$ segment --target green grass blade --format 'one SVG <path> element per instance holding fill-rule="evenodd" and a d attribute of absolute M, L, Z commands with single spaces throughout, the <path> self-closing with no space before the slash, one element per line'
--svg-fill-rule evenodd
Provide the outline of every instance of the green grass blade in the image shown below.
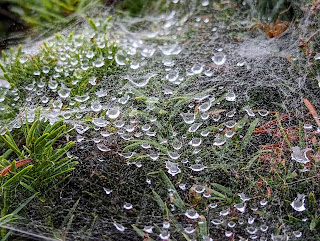
<path fill-rule="evenodd" d="M 173 202 L 176 207 L 181 211 L 185 211 L 186 209 L 185 203 L 183 201 L 172 183 L 168 177 L 165 173 L 165 172 L 161 170 L 160 172 L 159 172 L 164 185 L 165 185 L 167 189 L 170 189 L 174 191 L 173 194 L 174 198 Z"/>
<path fill-rule="evenodd" d="M 15 182 L 17 182 L 20 177 L 28 172 L 33 166 L 34 165 L 30 165 L 28 166 L 27 166 L 19 172 L 17 173 L 7 181 L 1 186 L 0 187 L 1 188 L 3 188 Z"/>
<path fill-rule="evenodd" d="M 259 121 L 259 118 L 256 118 L 250 125 L 248 129 L 244 138 L 243 139 L 241 147 L 241 151 L 245 150 L 251 139 L 253 132 L 257 125 Z"/>

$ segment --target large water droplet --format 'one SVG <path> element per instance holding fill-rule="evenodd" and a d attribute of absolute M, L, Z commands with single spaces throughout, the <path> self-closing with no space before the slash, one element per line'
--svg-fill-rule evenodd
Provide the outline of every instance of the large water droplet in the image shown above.
<path fill-rule="evenodd" d="M 226 55 L 220 52 L 218 53 L 217 53 L 212 57 L 212 61 L 217 65 L 223 65 L 226 61 Z"/>
<path fill-rule="evenodd" d="M 301 194 L 298 193 L 296 198 L 291 204 L 291 205 L 293 208 L 295 210 L 299 212 L 305 211 L 306 209 L 304 202 L 305 202 L 305 195 Z"/>
<path fill-rule="evenodd" d="M 201 145 L 202 141 L 202 139 L 200 138 L 194 138 L 189 142 L 189 146 L 190 145 L 194 147 L 197 147 Z"/>
<path fill-rule="evenodd" d="M 197 211 L 193 209 L 190 209 L 186 211 L 185 214 L 186 217 L 193 220 L 200 218 L 200 216 L 197 212 Z"/>
<path fill-rule="evenodd" d="M 213 145 L 218 146 L 219 146 L 223 145 L 226 141 L 226 139 L 222 136 L 217 136 L 214 140 L 214 141 Z"/>
<path fill-rule="evenodd" d="M 83 95 L 76 95 L 74 99 L 78 102 L 82 103 L 86 101 L 90 98 L 88 93 L 87 93 Z"/>
<path fill-rule="evenodd" d="M 236 94 L 234 92 L 230 92 L 225 96 L 227 97 L 225 97 L 227 101 L 235 101 L 236 99 Z"/>
<path fill-rule="evenodd" d="M 307 156 L 307 152 L 311 150 L 311 149 L 308 148 L 306 149 L 301 150 L 299 146 L 296 146 L 292 147 L 292 149 L 293 153 L 291 155 L 292 159 L 300 163 L 305 164 L 309 162 L 310 162 L 310 161 Z"/>
<path fill-rule="evenodd" d="M 177 152 L 168 151 L 168 155 L 171 159 L 176 160 L 180 158 L 180 154 L 176 153 Z"/>
<path fill-rule="evenodd" d="M 141 88 L 141 87 L 145 87 L 149 82 L 151 78 L 155 77 L 158 74 L 154 73 L 150 73 L 144 76 L 139 76 L 134 78 L 132 77 L 127 76 L 126 79 L 130 81 L 130 83 L 131 83 L 135 86 Z"/>
<path fill-rule="evenodd" d="M 111 119 L 115 119 L 119 116 L 121 112 L 120 113 L 120 108 L 116 106 L 116 107 L 109 108 L 106 114 L 107 114 L 107 116 Z M 125 124 L 123 122 L 123 125 L 121 127 Z"/>
<path fill-rule="evenodd" d="M 188 130 L 190 133 L 196 132 L 202 124 L 203 123 L 195 123 L 191 125 Z"/>
<path fill-rule="evenodd" d="M 126 63 L 126 58 L 122 51 L 119 51 L 115 56 L 115 60 L 118 65 L 125 65 Z"/>
<path fill-rule="evenodd" d="M 190 170 L 191 169 L 196 172 L 198 172 L 202 171 L 207 167 L 201 164 L 194 164 L 190 166 Z"/>
<path fill-rule="evenodd" d="M 116 222 L 113 222 L 113 224 L 116 228 L 118 231 L 123 232 L 125 229 L 126 228 L 122 225 Z"/>

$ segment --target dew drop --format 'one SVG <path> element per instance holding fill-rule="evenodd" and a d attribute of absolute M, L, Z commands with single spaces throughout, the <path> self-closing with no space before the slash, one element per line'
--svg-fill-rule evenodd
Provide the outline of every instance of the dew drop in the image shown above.
<path fill-rule="evenodd" d="M 168 155 L 171 159 L 176 160 L 180 158 L 180 154 L 176 153 L 177 152 L 168 151 Z"/>
<path fill-rule="evenodd" d="M 189 209 L 185 212 L 185 216 L 190 219 L 194 220 L 200 218 L 200 215 L 193 209 Z"/>
<path fill-rule="evenodd" d="M 111 189 L 103 187 L 104 191 L 105 191 L 106 195 L 110 195 L 112 191 Z"/>
<path fill-rule="evenodd" d="M 218 53 L 217 53 L 212 57 L 212 61 L 217 65 L 219 65 L 219 66 L 224 64 L 226 61 L 226 55 L 220 52 Z"/>
<path fill-rule="evenodd" d="M 125 203 L 123 206 L 123 208 L 127 210 L 131 210 L 133 207 L 133 205 L 129 203 Z"/>
<path fill-rule="evenodd" d="M 221 146 L 221 145 L 225 144 L 226 140 L 223 136 L 217 136 L 214 140 L 214 141 L 213 145 L 217 146 Z"/>
<path fill-rule="evenodd" d="M 301 194 L 298 193 L 296 198 L 291 204 L 291 205 L 295 211 L 301 212 L 306 210 L 305 203 L 304 205 L 305 199 L 305 195 Z"/>
<path fill-rule="evenodd" d="M 126 58 L 123 53 L 124 52 L 120 51 L 115 55 L 115 60 L 118 65 L 125 65 L 126 63 Z"/>
<path fill-rule="evenodd" d="M 111 149 L 104 144 L 100 143 L 96 145 L 98 146 L 97 147 L 99 150 L 104 152 L 111 151 Z"/>
<path fill-rule="evenodd" d="M 116 106 L 116 107 L 109 108 L 106 114 L 110 119 L 115 119 L 119 116 L 121 112 L 120 113 L 120 108 Z M 122 124 L 121 128 L 123 126 Z"/>
<path fill-rule="evenodd" d="M 199 64 L 194 64 L 191 69 L 191 71 L 195 74 L 200 74 L 203 70 L 203 65 Z"/>
<path fill-rule="evenodd" d="M 118 231 L 123 232 L 125 229 L 126 228 L 122 225 L 116 222 L 113 222 L 113 224 Z"/>
<path fill-rule="evenodd" d="M 197 147 L 201 145 L 202 141 L 202 139 L 200 138 L 194 138 L 189 142 L 189 146 L 190 145 L 194 147 Z"/>
<path fill-rule="evenodd" d="M 190 170 L 191 169 L 196 172 L 198 172 L 202 171 L 207 167 L 201 164 L 194 164 L 190 166 Z"/>
<path fill-rule="evenodd" d="M 225 97 L 227 101 L 235 101 L 236 100 L 236 96 L 234 92 L 230 92 L 225 96 L 227 97 Z"/>
<path fill-rule="evenodd" d="M 195 123 L 191 125 L 188 130 L 190 133 L 193 133 L 197 131 L 202 124 L 203 123 Z"/>

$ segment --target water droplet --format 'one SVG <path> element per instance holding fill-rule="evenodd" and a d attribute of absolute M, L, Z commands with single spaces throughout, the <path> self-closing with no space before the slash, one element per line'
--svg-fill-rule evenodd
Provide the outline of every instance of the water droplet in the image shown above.
<path fill-rule="evenodd" d="M 92 65 L 97 68 L 99 68 L 103 66 L 104 66 L 104 59 L 100 58 L 96 60 L 92 63 Z"/>
<path fill-rule="evenodd" d="M 159 158 L 159 154 L 157 153 L 151 153 L 147 155 L 151 158 L 151 159 L 155 161 L 156 160 Z"/>
<path fill-rule="evenodd" d="M 116 222 L 113 222 L 113 224 L 116 228 L 118 231 L 123 232 L 125 229 L 126 228 L 122 225 Z"/>
<path fill-rule="evenodd" d="M 261 207 L 262 206 L 266 206 L 268 202 L 266 199 L 262 199 L 260 202 Z"/>
<path fill-rule="evenodd" d="M 122 51 L 119 51 L 115 56 L 115 60 L 118 65 L 125 65 L 126 63 L 126 58 Z"/>
<path fill-rule="evenodd" d="M 213 224 L 217 226 L 223 223 L 223 220 L 219 219 L 214 219 L 210 222 Z"/>
<path fill-rule="evenodd" d="M 228 227 L 233 228 L 237 225 L 236 224 L 234 221 L 230 221 L 229 223 L 228 221 Z"/>
<path fill-rule="evenodd" d="M 193 185 L 193 189 L 196 193 L 200 193 L 199 194 L 204 192 L 205 190 L 205 186 L 199 185 L 195 185 L 194 187 Z"/>
<path fill-rule="evenodd" d="M 20 57 L 19 61 L 22 65 L 23 64 L 28 61 L 28 57 L 26 56 L 21 56 L 23 57 Z"/>
<path fill-rule="evenodd" d="M 143 230 L 145 232 L 150 234 L 154 232 L 153 231 L 154 227 L 152 226 L 145 226 Z"/>
<path fill-rule="evenodd" d="M 59 96 L 64 99 L 68 97 L 69 97 L 71 90 L 71 88 L 68 88 L 63 85 L 62 85 L 59 91 L 58 92 Z"/>
<path fill-rule="evenodd" d="M 185 214 L 186 217 L 193 220 L 200 218 L 200 215 L 195 211 L 197 210 L 191 209 L 190 209 L 186 211 Z"/>
<path fill-rule="evenodd" d="M 225 96 L 227 97 L 225 97 L 227 101 L 235 101 L 236 100 L 236 96 L 234 92 L 230 92 Z"/>
<path fill-rule="evenodd" d="M 40 75 L 40 71 L 36 70 L 36 72 L 35 70 L 33 74 L 36 76 L 39 76 Z"/>
<path fill-rule="evenodd" d="M 196 172 L 198 172 L 202 171 L 207 167 L 201 164 L 194 164 L 190 166 L 190 170 L 191 169 Z"/>
<path fill-rule="evenodd" d="M 226 140 L 223 136 L 216 136 L 216 139 L 215 137 L 213 145 L 217 146 L 221 146 L 221 145 L 225 144 Z"/>
<path fill-rule="evenodd" d="M 203 70 L 203 65 L 199 64 L 194 64 L 191 69 L 191 71 L 195 74 L 200 74 Z"/>
<path fill-rule="evenodd" d="M 299 146 L 296 146 L 292 147 L 292 149 L 293 153 L 291 154 L 292 160 L 294 160 L 300 163 L 305 164 L 309 162 L 310 162 L 310 161 L 307 156 L 307 152 L 311 150 L 311 149 L 308 148 L 306 149 L 301 150 Z"/>
<path fill-rule="evenodd" d="M 245 110 L 250 117 L 254 117 L 256 115 L 254 113 L 249 106 L 245 106 L 243 109 Z"/>
<path fill-rule="evenodd" d="M 101 103 L 99 101 L 95 101 L 91 103 L 91 110 L 97 112 L 101 111 L 102 107 Z"/>
<path fill-rule="evenodd" d="M 267 231 L 269 227 L 265 224 L 261 224 L 260 229 L 262 232 L 266 232 Z"/>
<path fill-rule="evenodd" d="M 160 239 L 164 240 L 168 240 L 170 237 L 170 232 L 166 229 L 164 229 L 164 231 L 163 229 L 159 235 Z"/>
<path fill-rule="evenodd" d="M 209 0 L 203 0 L 201 4 L 203 5 L 201 6 L 208 6 L 209 4 Z"/>
<path fill-rule="evenodd" d="M 123 206 L 123 208 L 127 210 L 131 210 L 133 207 L 133 205 L 129 203 L 125 203 Z"/>
<path fill-rule="evenodd" d="M 235 204 L 234 206 L 236 209 L 242 213 L 244 213 L 246 208 L 246 204 L 244 201 L 243 203 Z"/>
<path fill-rule="evenodd" d="M 190 145 L 194 147 L 197 147 L 201 145 L 202 142 L 201 138 L 194 138 L 189 142 L 189 146 Z"/>
<path fill-rule="evenodd" d="M 78 102 L 82 103 L 86 101 L 90 98 L 88 93 L 87 93 L 83 95 L 78 95 L 73 98 Z"/>
<path fill-rule="evenodd" d="M 90 59 L 92 59 L 95 55 L 93 51 L 89 51 L 86 53 L 86 57 Z"/>
<path fill-rule="evenodd" d="M 258 229 L 252 226 L 250 226 L 246 228 L 246 230 L 249 234 L 253 235 L 253 234 L 257 233 Z"/>
<path fill-rule="evenodd" d="M 304 202 L 305 202 L 305 195 L 301 194 L 298 193 L 296 198 L 291 204 L 291 205 L 293 208 L 295 210 L 299 212 L 305 211 L 306 209 Z"/>
<path fill-rule="evenodd" d="M 235 132 L 232 130 L 227 130 L 225 133 L 225 137 L 228 138 L 232 138 L 234 136 Z"/>
<path fill-rule="evenodd" d="M 117 116 L 119 116 L 121 112 L 120 113 L 120 108 L 116 106 L 116 107 L 109 108 L 106 114 L 110 119 L 115 119 L 119 117 Z M 123 122 L 123 125 L 121 127 L 125 124 Z"/>
<path fill-rule="evenodd" d="M 204 112 L 208 111 L 211 107 L 211 101 L 208 101 L 204 103 L 199 106 L 199 110 L 200 112 Z"/>
<path fill-rule="evenodd" d="M 167 80 L 172 83 L 176 82 L 179 77 L 179 71 L 177 70 L 173 70 L 173 71 L 167 74 L 166 77 Z"/>
<path fill-rule="evenodd" d="M 197 131 L 202 124 L 203 123 L 195 123 L 191 125 L 188 130 L 190 133 L 193 133 Z"/>
<path fill-rule="evenodd" d="M 103 187 L 104 191 L 105 191 L 106 195 L 110 195 L 112 191 L 111 189 Z"/>
<path fill-rule="evenodd" d="M 230 212 L 229 209 L 225 210 L 220 211 L 219 215 L 220 213 L 220 216 L 225 216 L 229 215 Z"/>
<path fill-rule="evenodd" d="M 176 153 L 177 152 L 168 151 L 168 155 L 171 159 L 176 160 L 180 158 L 180 154 Z"/>
<path fill-rule="evenodd" d="M 298 238 L 302 237 L 302 232 L 300 231 L 293 231 L 293 233 L 294 237 Z"/>
<path fill-rule="evenodd" d="M 186 184 L 182 183 L 180 183 L 179 186 L 180 189 L 184 191 L 186 190 Z"/>
<path fill-rule="evenodd" d="M 225 236 L 229 238 L 230 237 L 233 235 L 233 232 L 226 230 L 225 232 Z"/>
<path fill-rule="evenodd" d="M 236 121 L 232 120 L 228 120 L 230 121 L 225 122 L 225 126 L 229 128 L 233 128 L 236 124 Z"/>
<path fill-rule="evenodd" d="M 166 221 L 164 222 L 163 223 L 163 229 L 169 229 L 170 227 L 170 223 Z"/>
<path fill-rule="evenodd" d="M 172 143 L 172 147 L 176 150 L 180 150 L 182 147 L 182 142 L 177 139 L 174 139 Z"/>
<path fill-rule="evenodd" d="M 48 83 L 48 87 L 52 90 L 56 90 L 58 86 L 58 82 L 54 80 L 50 80 Z"/>
<path fill-rule="evenodd" d="M 254 223 L 255 219 L 254 217 L 249 217 L 248 220 L 248 224 L 250 224 L 250 225 Z"/>
<path fill-rule="evenodd" d="M 269 111 L 262 109 L 260 110 L 258 110 L 259 115 L 265 117 L 263 116 L 267 116 L 269 113 Z"/>
<path fill-rule="evenodd" d="M 217 208 L 218 204 L 216 203 L 210 203 L 209 206 L 212 210 L 213 209 Z"/>
<path fill-rule="evenodd" d="M 224 64 L 226 61 L 226 55 L 220 52 L 218 53 L 217 53 L 212 57 L 212 61 L 217 65 L 219 65 L 219 66 Z"/>
<path fill-rule="evenodd" d="M 183 119 L 185 123 L 190 124 L 192 124 L 195 120 L 195 114 L 193 113 L 181 113 L 180 115 Z"/>
<path fill-rule="evenodd" d="M 134 85 L 134 86 L 139 87 L 139 88 L 144 87 L 149 83 L 150 79 L 158 75 L 154 73 L 150 73 L 144 76 L 139 76 L 134 78 L 132 77 L 128 77 L 128 76 L 124 79 L 130 80 L 128 81 Z"/>
<path fill-rule="evenodd" d="M 104 144 L 100 143 L 96 145 L 98 146 L 97 147 L 99 150 L 104 152 L 111 151 L 111 149 Z"/>

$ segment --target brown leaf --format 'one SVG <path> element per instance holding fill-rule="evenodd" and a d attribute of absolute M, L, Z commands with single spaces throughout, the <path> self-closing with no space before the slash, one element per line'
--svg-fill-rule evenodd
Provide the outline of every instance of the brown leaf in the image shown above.
<path fill-rule="evenodd" d="M 310 112 L 318 126 L 319 128 L 320 126 L 320 122 L 319 117 L 316 111 L 316 110 L 309 100 L 305 98 L 303 98 L 303 100 L 306 106 Z"/>
<path fill-rule="evenodd" d="M 270 197 L 271 197 L 272 193 L 271 188 L 269 187 L 267 187 L 267 196 Z"/>

